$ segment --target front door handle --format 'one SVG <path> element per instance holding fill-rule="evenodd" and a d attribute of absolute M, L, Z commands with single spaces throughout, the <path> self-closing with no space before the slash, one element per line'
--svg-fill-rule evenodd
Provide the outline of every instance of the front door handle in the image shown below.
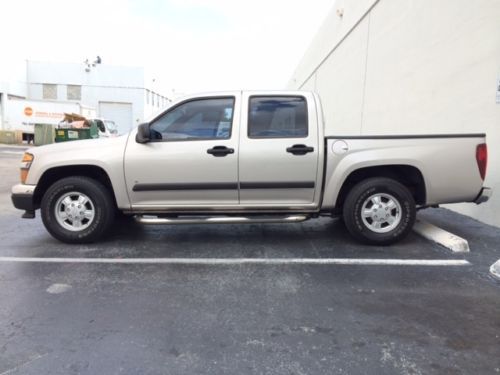
<path fill-rule="evenodd" d="M 212 148 L 207 150 L 207 153 L 212 155 L 215 157 L 223 157 L 227 155 L 228 154 L 232 154 L 234 153 L 234 149 L 232 148 L 228 148 L 225 146 L 215 146 Z"/>
<path fill-rule="evenodd" d="M 303 144 L 297 144 L 287 148 L 286 151 L 295 155 L 304 155 L 311 152 L 314 152 L 314 147 L 307 146 Z"/>

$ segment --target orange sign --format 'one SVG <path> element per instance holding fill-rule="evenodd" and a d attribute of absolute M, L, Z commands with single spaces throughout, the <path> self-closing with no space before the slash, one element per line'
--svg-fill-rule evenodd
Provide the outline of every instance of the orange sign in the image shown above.
<path fill-rule="evenodd" d="M 32 116 L 33 112 L 33 109 L 30 107 L 25 107 L 24 112 L 25 115 L 28 116 Z"/>

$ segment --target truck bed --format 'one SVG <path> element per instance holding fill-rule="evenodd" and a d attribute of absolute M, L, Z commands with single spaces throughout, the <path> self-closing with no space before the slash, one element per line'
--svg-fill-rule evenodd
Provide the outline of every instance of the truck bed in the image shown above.
<path fill-rule="evenodd" d="M 405 135 L 325 136 L 326 161 L 325 188 L 322 209 L 330 209 L 334 207 L 342 185 L 339 181 L 345 181 L 353 171 L 375 167 L 379 169 L 385 166 L 387 170 L 394 166 L 400 166 L 401 173 L 405 172 L 404 166 L 410 167 L 419 172 L 423 180 L 425 188 L 425 193 L 419 205 L 424 206 L 448 203 L 465 202 L 473 201 L 481 191 L 483 180 L 480 174 L 476 157 L 477 146 L 486 142 L 485 133 L 472 134 Z"/>

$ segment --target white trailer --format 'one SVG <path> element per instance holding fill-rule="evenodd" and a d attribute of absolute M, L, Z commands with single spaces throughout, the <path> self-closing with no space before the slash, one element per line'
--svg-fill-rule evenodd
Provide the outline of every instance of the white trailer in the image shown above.
<path fill-rule="evenodd" d="M 12 99 L 5 102 L 2 130 L 22 131 L 24 141 L 33 137 L 35 124 L 47 124 L 56 125 L 64 119 L 64 113 L 76 113 L 88 118 L 92 118 L 96 116 L 96 112 L 93 108 L 85 106 L 75 102 L 50 101 L 38 100 Z"/>

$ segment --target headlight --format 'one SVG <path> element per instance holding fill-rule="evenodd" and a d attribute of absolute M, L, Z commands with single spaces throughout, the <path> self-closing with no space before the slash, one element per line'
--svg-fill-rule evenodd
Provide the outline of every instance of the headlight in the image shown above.
<path fill-rule="evenodd" d="M 24 153 L 21 163 L 20 175 L 21 183 L 25 183 L 28 176 L 28 173 L 31 166 L 33 159 L 34 161 L 34 157 L 32 154 L 28 153 Z"/>

